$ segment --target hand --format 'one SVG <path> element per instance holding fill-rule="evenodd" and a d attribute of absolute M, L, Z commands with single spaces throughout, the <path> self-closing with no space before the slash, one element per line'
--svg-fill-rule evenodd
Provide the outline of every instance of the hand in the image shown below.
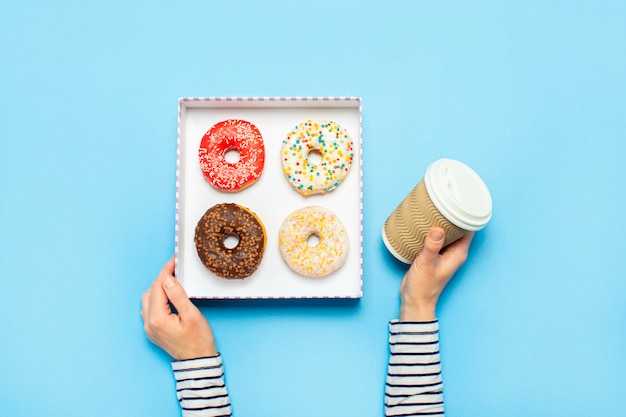
<path fill-rule="evenodd" d="M 453 275 L 466 260 L 473 233 L 468 233 L 442 250 L 445 232 L 441 228 L 433 227 L 425 239 L 424 248 L 415 260 L 405 275 L 401 284 L 400 291 L 401 298 L 400 321 L 433 321 L 436 317 L 436 308 L 438 300 L 443 290 Z"/>
<path fill-rule="evenodd" d="M 142 296 L 142 308 L 141 313 L 144 323 L 144 330 L 150 340 L 177 360 L 191 359 L 218 355 L 213 333 L 207 320 L 198 309 L 190 300 L 181 284 L 173 277 L 174 269 L 174 257 L 166 264 L 151 286 Z M 170 308 L 170 302 L 175 307 L 177 314 Z"/>

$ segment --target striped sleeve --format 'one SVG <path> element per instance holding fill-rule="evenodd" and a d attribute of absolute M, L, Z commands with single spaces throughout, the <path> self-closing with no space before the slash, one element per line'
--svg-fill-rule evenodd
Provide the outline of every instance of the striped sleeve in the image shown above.
<path fill-rule="evenodd" d="M 181 406 L 183 417 L 224 417 L 232 415 L 231 405 L 224 378 L 224 369 L 221 354 L 211 357 L 177 361 L 171 362 L 176 382 L 177 396 Z"/>
<path fill-rule="evenodd" d="M 401 322 L 397 320 L 392 320 L 389 326 L 389 333 L 390 354 L 385 392 L 385 413 L 386 417 L 397 416 L 444 416 L 443 389 L 439 348 L 439 324 L 437 320 L 430 322 Z"/>

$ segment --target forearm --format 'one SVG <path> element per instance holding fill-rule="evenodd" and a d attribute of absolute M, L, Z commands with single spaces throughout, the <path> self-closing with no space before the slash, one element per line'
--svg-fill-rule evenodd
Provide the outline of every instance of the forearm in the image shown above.
<path fill-rule="evenodd" d="M 183 417 L 205 417 L 232 416 L 230 401 L 224 378 L 224 369 L 221 354 L 216 356 L 195 359 L 176 361 L 172 362 L 172 367 L 176 381 L 177 396 L 181 405 Z"/>
<path fill-rule="evenodd" d="M 438 333 L 439 327 L 437 319 L 427 322 L 405 322 L 398 320 L 390 321 L 389 332 L 390 356 L 386 383 L 385 400 L 385 416 L 397 416 L 444 415 L 443 392 Z"/>

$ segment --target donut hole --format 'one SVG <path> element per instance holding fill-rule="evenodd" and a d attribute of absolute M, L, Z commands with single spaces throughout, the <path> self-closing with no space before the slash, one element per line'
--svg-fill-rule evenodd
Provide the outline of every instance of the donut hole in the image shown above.
<path fill-rule="evenodd" d="M 316 150 L 312 149 L 314 150 L 310 150 L 307 156 L 307 162 L 310 164 L 314 165 L 318 165 L 321 163 L 322 159 L 322 154 L 320 151 Z"/>
<path fill-rule="evenodd" d="M 320 242 L 320 236 L 314 233 L 307 238 L 307 243 L 309 247 L 314 248 L 318 246 Z"/>
<path fill-rule="evenodd" d="M 228 163 L 233 164 L 237 164 L 239 161 L 241 157 L 239 150 L 237 148 L 231 147 L 233 148 L 229 148 L 224 151 L 224 158 Z"/>
<path fill-rule="evenodd" d="M 239 237 L 237 234 L 233 233 L 227 233 L 222 239 L 222 244 L 228 249 L 233 249 L 237 247 L 240 241 Z"/>

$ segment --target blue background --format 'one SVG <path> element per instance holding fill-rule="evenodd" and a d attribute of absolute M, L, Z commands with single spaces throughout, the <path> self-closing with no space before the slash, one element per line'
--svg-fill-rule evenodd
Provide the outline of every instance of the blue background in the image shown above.
<path fill-rule="evenodd" d="M 397 316 L 399 284 L 405 268 L 388 255 L 379 237 L 383 221 L 420 178 L 429 162 L 441 157 L 459 158 L 475 169 L 490 187 L 494 204 L 493 221 L 474 239 L 469 260 L 445 291 L 439 307 L 447 416 L 567 416 L 626 415 L 626 318 L 624 158 L 626 154 L 626 5 L 623 1 L 318 1 L 313 2 L 189 1 L 145 1 L 69 2 L 3 1 L 0 5 L 0 249 L 2 316 L 0 323 L 0 416 L 174 416 L 179 414 L 168 357 L 145 338 L 140 317 L 140 297 L 174 250 L 175 169 L 177 100 L 181 96 L 360 96 L 363 101 L 364 214 L 364 297 L 359 301 L 227 301 L 198 303 L 214 328 L 224 360 L 235 416 L 381 416 L 388 349 L 386 321 Z"/>

